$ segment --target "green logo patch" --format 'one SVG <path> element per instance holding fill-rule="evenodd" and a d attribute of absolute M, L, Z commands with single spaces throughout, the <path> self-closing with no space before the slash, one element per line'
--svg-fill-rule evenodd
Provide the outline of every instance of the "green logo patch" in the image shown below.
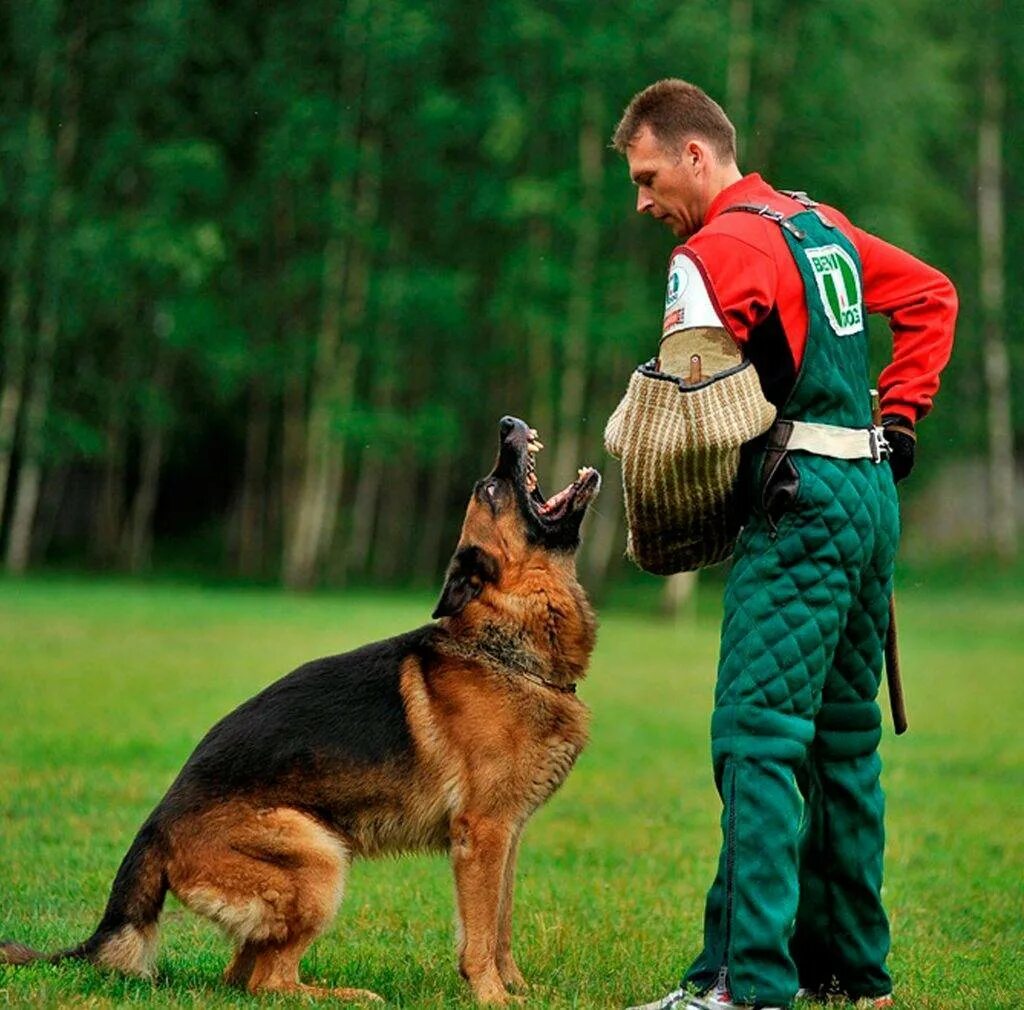
<path fill-rule="evenodd" d="M 864 327 L 862 300 L 861 280 L 856 263 L 847 251 L 840 246 L 834 244 L 804 250 L 812 269 L 829 324 L 838 335 L 843 336 L 859 332 Z"/>

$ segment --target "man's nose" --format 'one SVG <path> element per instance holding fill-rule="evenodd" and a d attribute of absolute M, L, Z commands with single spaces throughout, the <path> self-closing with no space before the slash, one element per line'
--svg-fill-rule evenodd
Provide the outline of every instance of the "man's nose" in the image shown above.
<path fill-rule="evenodd" d="M 654 205 L 654 201 L 644 187 L 640 187 L 637 192 L 636 211 L 641 214 L 647 213 Z"/>

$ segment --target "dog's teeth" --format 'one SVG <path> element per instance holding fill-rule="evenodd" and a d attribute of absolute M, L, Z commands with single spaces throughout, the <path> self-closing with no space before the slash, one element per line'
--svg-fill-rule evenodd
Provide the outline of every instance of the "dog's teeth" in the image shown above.
<path fill-rule="evenodd" d="M 538 452 L 544 448 L 543 444 L 535 437 L 528 442 L 527 447 L 531 452 Z"/>
<path fill-rule="evenodd" d="M 528 435 L 531 440 L 536 440 L 538 437 L 538 431 L 534 428 L 528 428 Z"/>

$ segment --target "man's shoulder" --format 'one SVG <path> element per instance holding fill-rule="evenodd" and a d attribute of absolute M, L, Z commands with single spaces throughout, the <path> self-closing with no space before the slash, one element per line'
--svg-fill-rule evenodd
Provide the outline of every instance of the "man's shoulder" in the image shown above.
<path fill-rule="evenodd" d="M 775 252 L 773 246 L 776 239 L 771 230 L 776 226 L 766 219 L 753 213 L 725 211 L 715 216 L 688 239 L 677 251 L 685 250 L 689 254 L 708 261 L 744 259 L 764 257 L 774 258 Z"/>
<path fill-rule="evenodd" d="M 766 186 L 746 200 L 738 201 L 722 209 L 685 243 L 685 248 L 700 256 L 740 255 L 740 246 L 755 250 L 773 258 L 785 244 L 777 222 L 757 213 L 758 208 L 765 207 L 789 217 L 814 209 L 826 222 L 835 226 L 851 239 L 855 229 L 844 213 L 833 206 L 816 201 L 809 203 Z"/>

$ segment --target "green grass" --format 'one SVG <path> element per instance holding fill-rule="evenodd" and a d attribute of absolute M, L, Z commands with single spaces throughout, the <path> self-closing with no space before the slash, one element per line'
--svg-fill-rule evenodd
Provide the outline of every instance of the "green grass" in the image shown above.
<path fill-rule="evenodd" d="M 86 937 L 99 918 L 113 873 L 135 830 L 205 729 L 224 712 L 299 662 L 422 624 L 433 600 L 419 596 L 362 593 L 300 598 L 269 591 L 54 579 L 0 582 L 0 933 L 51 951 Z M 701 907 L 718 852 L 717 800 L 710 777 L 708 723 L 716 650 L 718 590 L 706 588 L 697 619 L 673 626 L 622 608 L 604 613 L 591 673 L 580 694 L 593 709 L 592 742 L 561 792 L 533 819 L 525 835 L 517 893 L 516 955 L 533 986 L 527 1007 L 619 1008 L 670 988 L 699 942 Z M 891 962 L 901 1006 L 928 1009 L 1017 1007 L 1024 988 L 1024 736 L 1020 728 L 1024 665 L 1024 592 L 1018 582 L 990 590 L 975 580 L 934 590 L 907 579 L 900 598 L 903 661 L 911 723 L 909 735 L 883 741 L 889 834 L 885 896 L 895 932 Z M 378 990 L 396 1007 L 471 1006 L 454 967 L 451 875 L 440 857 L 356 863 L 338 920 L 305 958 L 306 977 Z M 212 927 L 169 900 L 162 922 L 159 982 L 154 985 L 102 973 L 84 964 L 0 967 L 0 1006 L 162 1007 L 299 1006 L 302 999 L 253 999 L 224 988 L 219 981 L 229 945 Z"/>

